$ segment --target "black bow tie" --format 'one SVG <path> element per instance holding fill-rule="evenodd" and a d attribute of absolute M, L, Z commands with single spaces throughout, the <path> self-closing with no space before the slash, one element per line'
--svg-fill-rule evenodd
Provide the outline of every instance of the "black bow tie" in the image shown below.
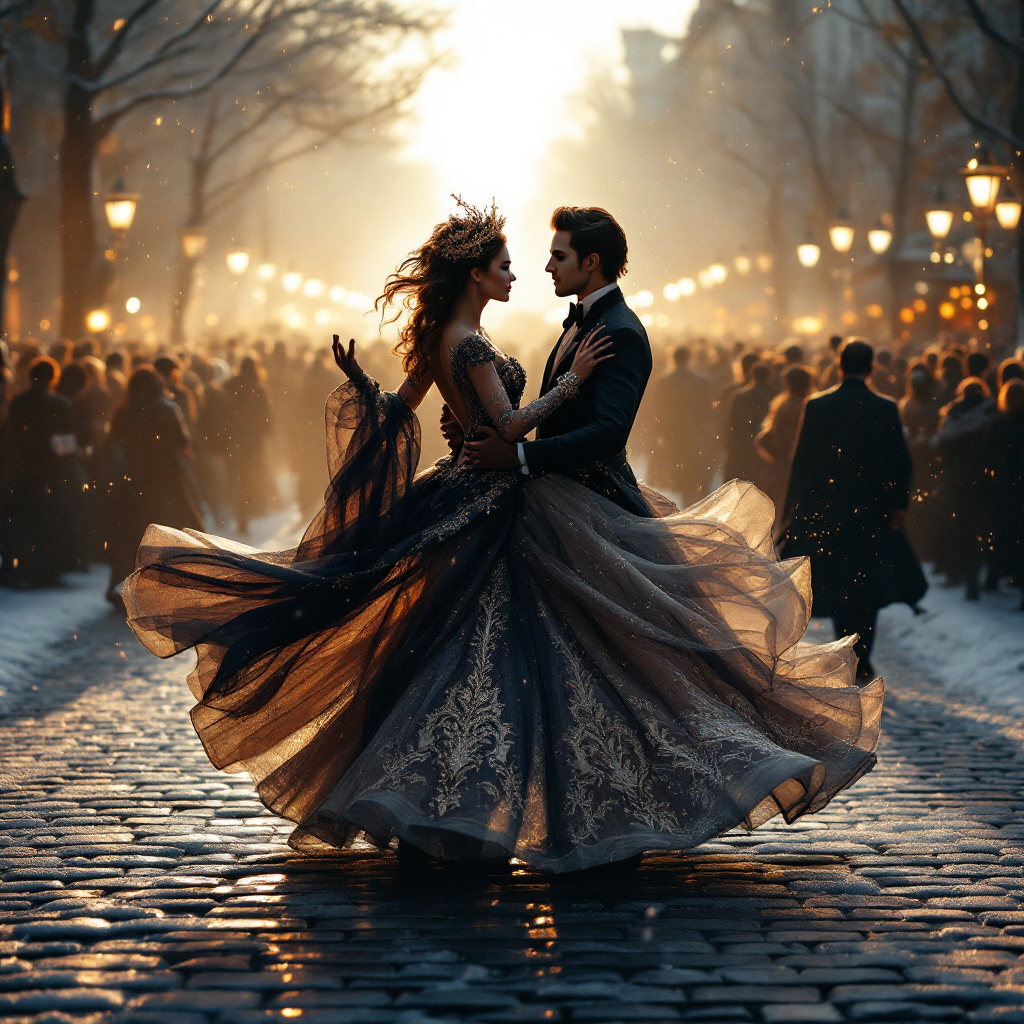
<path fill-rule="evenodd" d="M 586 311 L 581 303 L 570 303 L 569 312 L 567 317 L 563 322 L 563 329 L 567 329 L 574 324 L 578 327 L 582 327 L 586 315 Z"/>

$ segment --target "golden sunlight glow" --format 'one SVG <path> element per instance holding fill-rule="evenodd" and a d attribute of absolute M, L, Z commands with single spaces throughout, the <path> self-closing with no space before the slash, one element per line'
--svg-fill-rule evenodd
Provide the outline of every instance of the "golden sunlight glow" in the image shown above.
<path fill-rule="evenodd" d="M 513 296 L 513 305 L 526 304 L 541 311 L 551 307 L 550 281 L 540 272 L 546 260 L 546 213 L 529 206 L 540 190 L 544 161 L 561 140 L 581 138 L 590 124 L 585 97 L 591 85 L 605 94 L 609 84 L 624 81 L 620 33 L 624 28 L 648 27 L 672 37 L 681 37 L 698 0 L 591 0 L 584 4 L 555 4 L 547 0 L 519 0 L 515 5 L 492 0 L 452 0 L 448 27 L 437 39 L 438 46 L 451 54 L 451 59 L 430 73 L 415 100 L 416 122 L 407 139 L 406 154 L 411 160 L 424 162 L 434 172 L 435 216 L 451 211 L 450 192 L 479 205 L 494 199 L 505 215 L 514 263 L 526 270 Z M 565 203 L 586 203 L 587 196 L 566 194 Z"/>

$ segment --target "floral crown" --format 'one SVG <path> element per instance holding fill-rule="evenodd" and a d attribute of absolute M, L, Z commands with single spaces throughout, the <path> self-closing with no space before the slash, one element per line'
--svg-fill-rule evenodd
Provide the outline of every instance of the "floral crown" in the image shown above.
<path fill-rule="evenodd" d="M 481 258 L 489 246 L 499 239 L 504 240 L 505 217 L 498 214 L 494 200 L 489 207 L 479 209 L 466 202 L 460 196 L 452 195 L 461 212 L 453 214 L 435 232 L 437 249 L 443 257 L 452 262 L 459 262 Z"/>

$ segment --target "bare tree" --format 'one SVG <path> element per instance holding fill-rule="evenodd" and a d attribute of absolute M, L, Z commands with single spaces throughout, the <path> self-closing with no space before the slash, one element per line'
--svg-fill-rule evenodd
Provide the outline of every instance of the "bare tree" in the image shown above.
<path fill-rule="evenodd" d="M 190 103 L 184 123 L 189 125 L 187 212 L 183 228 L 210 224 L 280 167 L 337 141 L 371 136 L 379 139 L 382 128 L 401 111 L 404 102 L 414 94 L 434 61 L 426 47 L 414 61 L 380 74 L 381 62 L 411 35 L 424 41 L 437 24 L 435 19 L 407 15 L 394 9 L 388 22 L 379 22 L 374 33 L 342 30 L 294 60 L 273 55 L 261 62 L 247 61 L 198 100 Z M 172 342 L 180 342 L 197 260 L 179 250 L 172 311 Z"/>
<path fill-rule="evenodd" d="M 61 25 L 65 42 L 64 126 L 60 149 L 62 272 L 62 332 L 73 337 L 81 332 L 86 312 L 103 300 L 113 269 L 103 260 L 94 219 L 94 166 L 101 143 L 126 116 L 155 103 L 190 100 L 215 88 L 233 73 L 277 59 L 285 65 L 346 37 L 388 35 L 401 25 L 421 21 L 387 0 L 136 0 L 127 11 L 124 0 L 69 0 Z"/>
<path fill-rule="evenodd" d="M 0 326 L 5 322 L 7 278 L 7 259 L 11 240 L 22 204 L 25 198 L 19 187 L 15 170 L 14 154 L 10 142 L 11 116 L 11 95 L 8 68 L 10 38 L 30 6 L 30 0 L 13 0 L 0 6 Z"/>
<path fill-rule="evenodd" d="M 964 119 L 1009 167 L 1010 178 L 1019 196 L 1024 196 L 1024 164 L 1020 158 L 1024 147 L 1024 0 L 999 0 L 987 3 L 982 0 L 942 0 L 939 4 L 920 0 L 891 0 L 920 53 L 942 85 L 950 101 Z M 1016 230 L 1018 306 L 1024 298 L 1024 217 Z"/>

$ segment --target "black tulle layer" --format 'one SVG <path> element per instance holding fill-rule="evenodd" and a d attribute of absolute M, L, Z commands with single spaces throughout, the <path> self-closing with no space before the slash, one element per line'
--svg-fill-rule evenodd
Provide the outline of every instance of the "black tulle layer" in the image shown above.
<path fill-rule="evenodd" d="M 397 834 L 434 855 L 464 860 L 512 855 L 552 872 L 584 868 L 655 848 L 687 848 L 740 823 L 752 828 L 780 812 L 790 821 L 820 808 L 873 765 L 882 699 L 882 681 L 857 688 L 851 637 L 821 647 L 801 643 L 811 604 L 807 560 L 776 561 L 771 542 L 772 504 L 754 486 L 733 481 L 694 508 L 660 518 L 639 518 L 573 481 L 554 475 L 532 481 L 512 472 L 474 472 L 445 459 L 414 479 L 419 434 L 415 418 L 397 398 L 343 386 L 327 405 L 332 481 L 323 510 L 295 551 L 266 553 L 196 533 L 150 527 L 125 594 L 130 623 L 144 644 L 162 657 L 196 647 L 194 724 L 215 766 L 250 772 L 267 807 L 300 824 L 291 842 L 300 848 L 314 838 L 342 846 L 359 830 L 385 844 Z"/>

